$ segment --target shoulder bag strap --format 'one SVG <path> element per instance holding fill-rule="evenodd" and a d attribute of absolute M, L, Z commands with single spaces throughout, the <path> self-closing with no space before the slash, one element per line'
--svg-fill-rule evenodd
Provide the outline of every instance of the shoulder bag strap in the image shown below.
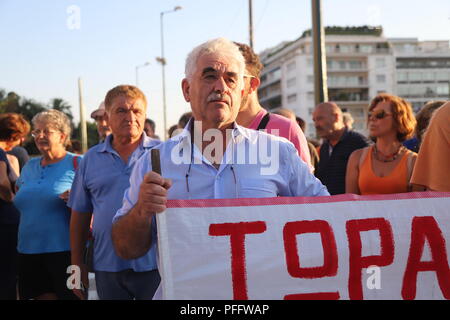
<path fill-rule="evenodd" d="M 270 112 L 268 112 L 262 119 L 257 128 L 257 130 L 261 130 L 265 129 L 270 119 Z"/>

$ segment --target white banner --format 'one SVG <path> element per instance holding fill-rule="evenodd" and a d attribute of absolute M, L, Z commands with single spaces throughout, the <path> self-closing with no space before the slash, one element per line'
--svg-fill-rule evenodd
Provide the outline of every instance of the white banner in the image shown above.
<path fill-rule="evenodd" d="M 450 270 L 448 262 L 450 251 L 450 193 L 425 192 L 380 196 L 366 196 L 344 195 L 329 197 L 202 200 L 171 200 L 167 212 L 158 215 L 158 239 L 163 295 L 165 299 L 393 299 L 450 299 Z"/>

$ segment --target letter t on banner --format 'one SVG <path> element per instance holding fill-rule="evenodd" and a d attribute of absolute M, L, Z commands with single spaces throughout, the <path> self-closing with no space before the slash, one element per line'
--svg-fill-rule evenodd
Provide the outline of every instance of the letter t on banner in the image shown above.
<path fill-rule="evenodd" d="M 211 224 L 209 230 L 209 236 L 230 236 L 231 250 L 231 267 L 232 275 L 233 297 L 236 300 L 248 300 L 246 277 L 245 254 L 245 234 L 258 234 L 266 231 L 266 224 L 262 221 L 257 221 L 253 222 L 226 223 L 220 224 Z"/>

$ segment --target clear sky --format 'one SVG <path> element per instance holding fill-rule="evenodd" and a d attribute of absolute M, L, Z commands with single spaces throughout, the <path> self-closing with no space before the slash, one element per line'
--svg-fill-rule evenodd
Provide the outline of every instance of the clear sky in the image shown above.
<path fill-rule="evenodd" d="M 88 115 L 98 106 L 109 89 L 119 84 L 135 84 L 135 67 L 149 61 L 151 65 L 139 69 L 139 85 L 147 96 L 149 103 L 148 116 L 157 122 L 157 131 L 161 136 L 163 127 L 161 66 L 155 61 L 155 57 L 160 56 L 160 12 L 183 6 L 182 10 L 164 15 L 164 25 L 168 119 L 168 126 L 175 124 L 182 113 L 191 109 L 181 95 L 181 81 L 184 75 L 184 60 L 193 47 L 209 39 L 223 36 L 235 41 L 248 42 L 248 0 L 128 0 L 38 0 L 0 0 L 0 88 L 43 102 L 48 102 L 51 98 L 60 97 L 67 101 L 74 107 L 73 113 L 77 122 L 79 118 L 77 78 L 81 77 L 84 84 L 84 100 Z M 323 19 L 325 25 L 383 25 L 385 37 L 416 37 L 422 40 L 450 40 L 450 0 L 413 1 L 409 0 L 323 0 Z M 311 28 L 311 0 L 253 0 L 254 42 L 257 53 L 282 41 L 297 39 L 305 29 Z"/>

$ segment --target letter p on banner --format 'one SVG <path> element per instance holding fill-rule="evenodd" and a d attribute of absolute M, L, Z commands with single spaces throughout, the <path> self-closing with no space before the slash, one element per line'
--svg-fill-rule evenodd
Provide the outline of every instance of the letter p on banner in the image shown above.
<path fill-rule="evenodd" d="M 371 219 L 351 220 L 347 221 L 346 226 L 347 233 L 349 244 L 350 261 L 349 262 L 349 281 L 348 286 L 350 299 L 355 300 L 363 300 L 362 275 L 362 269 L 375 266 L 386 266 L 392 264 L 394 257 L 394 246 L 393 235 L 390 223 L 385 218 L 369 218 Z M 362 257 L 362 249 L 361 232 L 368 231 L 371 230 L 379 230 L 380 236 L 381 255 L 377 255 Z"/>

